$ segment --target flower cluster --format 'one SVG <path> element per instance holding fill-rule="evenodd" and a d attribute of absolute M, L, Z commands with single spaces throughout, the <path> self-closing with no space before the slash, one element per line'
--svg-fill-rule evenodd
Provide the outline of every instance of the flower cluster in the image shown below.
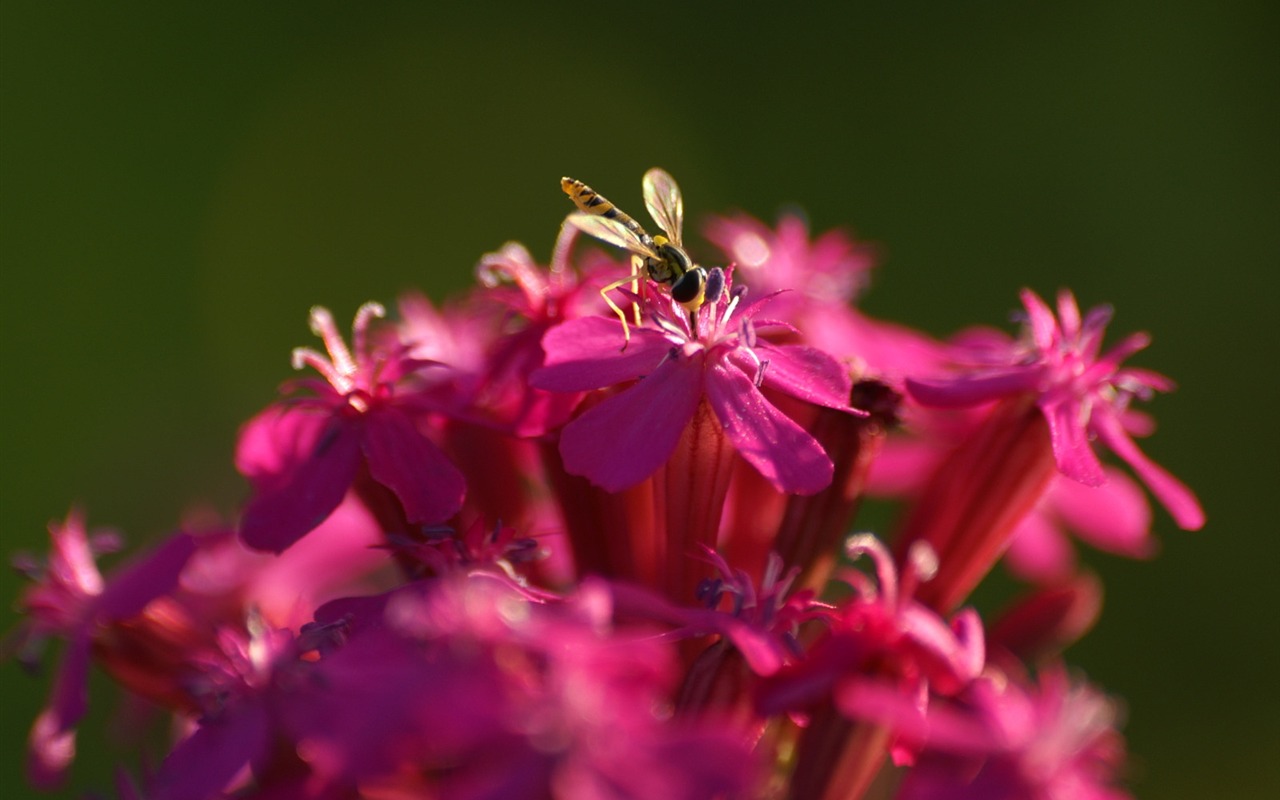
<path fill-rule="evenodd" d="M 1163 376 L 1121 363 L 1148 343 L 1142 334 L 1103 350 L 1108 308 L 1082 313 L 1066 291 L 1054 310 L 1026 289 L 1022 335 L 967 330 L 948 342 L 862 314 L 851 305 L 867 283 L 874 252 L 838 230 L 811 239 L 804 221 L 788 215 L 775 228 L 742 216 L 712 219 L 705 232 L 719 252 L 698 298 L 672 298 L 673 277 L 653 266 L 667 240 L 634 234 L 632 265 L 577 240 L 584 225 L 564 225 L 548 267 L 514 243 L 481 258 L 472 292 L 442 307 L 417 294 L 403 298 L 393 319 L 375 302 L 358 309 L 349 341 L 324 307 L 309 319 L 324 349 L 295 349 L 293 366 L 309 371 L 241 429 L 234 462 L 252 490 L 227 523 L 186 526 L 116 568 L 101 572 L 96 559 L 120 545 L 117 535 L 89 531 L 80 510 L 52 526 L 49 558 L 19 560 L 30 579 L 11 652 L 35 668 L 45 640 L 65 639 L 50 698 L 30 730 L 29 781 L 54 789 L 73 766 L 92 664 L 169 721 L 168 748 L 121 766 L 120 795 L 158 800 L 222 798 L 825 798 L 1126 798 L 1117 705 L 1061 662 L 1061 649 L 1089 631 L 1101 608 L 1099 581 L 1080 566 L 1065 533 L 1130 558 L 1153 554 L 1152 513 L 1140 484 L 1099 459 L 1100 444 L 1129 466 L 1183 529 L 1199 529 L 1205 518 L 1193 494 L 1133 443 L 1154 425 L 1131 405 L 1173 385 Z M 974 588 L 1003 557 L 1029 590 L 989 622 L 966 602 Z M 881 538 L 852 530 L 866 494 L 897 498 L 901 521 Z M 682 201 L 668 176 L 650 207 L 678 246 Z M 623 245 L 622 224 L 596 226 Z"/>

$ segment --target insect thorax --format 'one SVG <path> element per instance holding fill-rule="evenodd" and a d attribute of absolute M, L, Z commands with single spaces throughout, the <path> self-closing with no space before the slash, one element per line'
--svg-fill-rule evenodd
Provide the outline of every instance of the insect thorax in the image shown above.
<path fill-rule="evenodd" d="M 645 258 L 645 264 L 651 278 L 660 283 L 671 284 L 694 268 L 692 260 L 684 250 L 670 242 L 666 237 L 656 235 L 653 239 L 653 249 L 660 258 Z"/>

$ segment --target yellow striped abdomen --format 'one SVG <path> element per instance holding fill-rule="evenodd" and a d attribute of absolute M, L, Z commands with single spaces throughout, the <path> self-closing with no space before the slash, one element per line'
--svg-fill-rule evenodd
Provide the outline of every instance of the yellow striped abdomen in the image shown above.
<path fill-rule="evenodd" d="M 643 238 L 648 239 L 648 235 L 634 219 L 619 209 L 611 202 L 583 182 L 567 177 L 561 177 L 561 188 L 581 211 L 588 214 L 600 216 L 617 221 Z"/>

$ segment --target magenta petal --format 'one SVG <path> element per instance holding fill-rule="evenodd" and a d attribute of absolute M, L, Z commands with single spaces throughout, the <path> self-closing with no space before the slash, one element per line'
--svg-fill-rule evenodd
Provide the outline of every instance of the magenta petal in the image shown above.
<path fill-rule="evenodd" d="M 1079 334 L 1081 323 L 1081 318 L 1077 301 L 1072 292 L 1063 288 L 1058 294 L 1057 298 L 1058 314 L 1062 329 L 1066 338 L 1073 338 Z"/>
<path fill-rule="evenodd" d="M 267 480 L 291 469 L 310 454 L 332 418 L 331 412 L 288 406 L 273 405 L 256 415 L 241 428 L 237 442 L 235 460 L 237 470 L 252 481 Z"/>
<path fill-rule="evenodd" d="M 1137 558 L 1150 556 L 1155 548 L 1155 540 L 1150 536 L 1151 510 L 1141 486 L 1119 469 L 1106 468 L 1108 479 L 1104 485 L 1096 488 L 1087 487 L 1073 481 L 1057 480 L 1050 491 L 1050 497 L 1055 511 L 1081 539 L 1102 550 Z"/>
<path fill-rule="evenodd" d="M 37 788 L 48 791 L 58 788 L 65 776 L 66 770 L 74 759 L 76 751 L 76 733 L 74 729 L 67 729 L 60 722 L 54 709 L 46 709 L 37 718 L 30 733 L 27 766 L 27 780 Z"/>
<path fill-rule="evenodd" d="M 964 408 L 995 400 L 1020 392 L 1036 390 L 1039 378 L 1035 369 L 1020 368 L 999 372 L 986 373 L 979 377 L 966 377 L 950 380 L 923 380 L 907 377 L 905 384 L 910 396 L 926 407 L 947 408 Z"/>
<path fill-rule="evenodd" d="M 755 349 L 760 359 L 769 361 L 763 376 L 763 384 L 814 404 L 837 409 L 849 409 L 852 381 L 847 371 L 831 356 L 816 348 L 799 345 L 772 346 L 762 342 Z"/>
<path fill-rule="evenodd" d="M 845 678 L 837 684 L 833 693 L 833 701 L 842 714 L 853 719 L 860 719 L 887 725 L 899 735 L 904 736 L 916 742 L 922 742 L 927 738 L 928 728 L 925 710 L 919 706 L 909 692 L 905 692 L 902 687 L 883 679 L 858 676 Z"/>
<path fill-rule="evenodd" d="M 529 382 L 536 388 L 557 391 L 584 391 L 614 385 L 652 372 L 671 350 L 673 344 L 659 333 L 650 329 L 631 327 L 631 342 L 625 344 L 621 326 L 616 318 L 600 317 L 583 317 L 560 324 L 547 331 L 542 340 L 542 346 L 546 356 L 543 367 L 533 372 Z"/>
<path fill-rule="evenodd" d="M 1091 422 L 1100 439 L 1118 456 L 1130 465 L 1152 492 L 1166 508 L 1179 526 L 1185 530 L 1198 530 L 1204 525 L 1205 515 L 1194 493 L 1180 481 L 1146 456 L 1125 432 L 1112 414 L 1095 414 Z"/>
<path fill-rule="evenodd" d="M 585 477 L 607 491 L 618 492 L 648 477 L 669 458 L 684 428 L 692 417 L 702 395 L 703 370 L 700 364 L 668 360 L 647 377 L 620 393 L 604 400 L 566 425 L 561 434 L 560 450 L 567 472 Z"/>
<path fill-rule="evenodd" d="M 60 663 L 51 694 L 48 711 L 50 715 L 49 722 L 55 726 L 54 731 L 59 732 L 70 730 L 86 713 L 88 701 L 88 673 L 91 654 L 91 628 L 86 626 L 76 630 L 68 642 Z"/>
<path fill-rule="evenodd" d="M 768 634 L 757 630 L 748 625 L 735 620 L 727 625 L 725 634 L 741 654 L 748 665 L 755 674 L 761 676 L 772 675 L 783 666 L 783 655 Z"/>
<path fill-rule="evenodd" d="M 833 696 L 837 706 L 845 716 L 885 724 L 917 746 L 924 744 L 958 753 L 985 753 L 1000 745 L 998 735 L 969 713 L 938 703 L 931 704 L 927 710 L 920 708 L 910 696 L 903 692 L 901 687 L 885 680 L 862 677 L 843 681 Z M 954 796 L 975 798 L 979 795 L 958 794 Z"/>
<path fill-rule="evenodd" d="M 873 462 L 867 480 L 868 492 L 882 496 L 898 496 L 917 491 L 946 453 L 935 442 L 904 438 L 890 437 L 877 458 Z"/>
<path fill-rule="evenodd" d="M 986 657 L 986 640 L 982 621 L 977 612 L 971 608 L 964 608 L 951 619 L 951 628 L 954 634 L 959 648 L 953 661 L 960 676 L 966 680 L 976 679 L 985 667 Z"/>
<path fill-rule="evenodd" d="M 363 446 L 373 479 L 394 491 L 401 502 L 410 521 L 427 524 L 445 521 L 460 509 L 465 491 L 465 482 L 460 472 L 436 446 L 421 433 L 407 415 L 394 408 L 381 407 L 367 413 Z"/>
<path fill-rule="evenodd" d="M 264 708 L 257 703 L 247 702 L 205 723 L 189 737 L 176 746 L 162 764 L 155 778 L 155 787 L 150 797 L 154 800 L 203 800 L 218 795 L 246 765 L 265 752 L 268 742 L 268 721 Z"/>
<path fill-rule="evenodd" d="M 985 662 L 985 645 L 980 621 L 971 609 L 960 612 L 955 619 L 965 638 L 958 637 L 955 629 L 947 625 L 932 611 L 916 604 L 909 604 L 899 610 L 899 625 L 915 647 L 917 656 L 926 667 L 928 679 L 936 684 L 939 691 L 952 694 L 980 674 Z"/>
<path fill-rule="evenodd" d="M 140 613 L 150 601 L 170 591 L 177 583 L 181 571 L 196 548 L 195 540 L 189 535 L 180 533 L 175 535 L 146 557 L 113 574 L 104 591 L 96 601 L 96 609 L 101 616 L 111 619 L 123 619 Z"/>
<path fill-rule="evenodd" d="M 1051 523 L 1042 509 L 1038 509 L 1027 516 L 1016 528 L 1005 556 L 1006 564 L 1014 574 L 1026 580 L 1044 583 L 1065 579 L 1071 575 L 1075 565 L 1075 553 L 1066 536 Z M 1055 490 L 1058 485 L 1069 485 L 1090 492 L 1100 492 L 1102 488 L 1091 488 L 1059 476 L 1054 483 Z"/>
<path fill-rule="evenodd" d="M 281 552 L 318 525 L 338 506 L 354 479 L 360 460 L 359 426 L 341 416 L 333 416 L 308 457 L 280 474 L 260 477 L 258 491 L 244 510 L 239 535 L 247 545 L 255 549 Z"/>
<path fill-rule="evenodd" d="M 1049 426 L 1053 451 L 1058 469 L 1062 474 L 1087 486 L 1096 487 L 1105 483 L 1105 476 L 1100 463 L 1089 442 L 1084 422 L 1079 417 L 1079 406 L 1071 402 L 1061 402 L 1050 405 L 1042 405 L 1041 409 Z"/>
<path fill-rule="evenodd" d="M 1036 345 L 1042 352 L 1053 348 L 1058 337 L 1058 326 L 1051 309 L 1036 293 L 1029 289 L 1023 289 L 1020 294 L 1022 302 L 1027 311 L 1032 335 Z"/>
<path fill-rule="evenodd" d="M 780 491 L 798 494 L 814 494 L 832 483 L 833 463 L 815 439 L 768 401 L 750 378 L 734 367 L 718 364 L 708 371 L 706 383 L 707 397 L 726 434 L 740 454 Z"/>

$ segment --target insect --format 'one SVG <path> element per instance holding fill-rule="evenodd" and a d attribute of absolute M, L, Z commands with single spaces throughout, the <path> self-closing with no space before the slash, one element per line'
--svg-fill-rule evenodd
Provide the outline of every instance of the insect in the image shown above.
<path fill-rule="evenodd" d="M 599 290 L 606 302 L 624 324 L 624 346 L 629 340 L 629 329 L 625 313 L 607 294 L 630 282 L 638 293 L 640 278 L 645 277 L 669 287 L 672 298 L 692 315 L 706 301 L 708 271 L 694 263 L 682 246 L 683 200 L 679 187 L 669 174 L 656 167 L 646 172 L 642 180 L 644 201 L 651 216 L 665 235 L 650 236 L 635 220 L 581 181 L 566 177 L 561 179 L 561 187 L 582 213 L 571 214 L 566 221 L 592 237 L 632 253 L 632 274 Z M 636 324 L 639 324 L 639 308 L 633 303 Z"/>

